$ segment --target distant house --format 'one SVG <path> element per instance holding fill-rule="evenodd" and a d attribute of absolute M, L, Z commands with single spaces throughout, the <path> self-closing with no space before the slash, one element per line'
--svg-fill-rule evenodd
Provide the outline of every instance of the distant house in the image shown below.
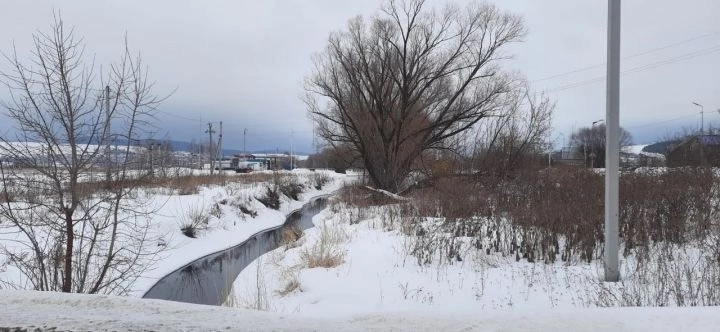
<path fill-rule="evenodd" d="M 694 135 L 682 141 L 670 149 L 667 156 L 667 167 L 694 166 L 720 166 L 720 135 Z"/>

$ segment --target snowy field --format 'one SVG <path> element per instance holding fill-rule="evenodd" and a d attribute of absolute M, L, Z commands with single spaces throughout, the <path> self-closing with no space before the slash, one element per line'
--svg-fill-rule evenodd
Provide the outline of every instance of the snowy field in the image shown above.
<path fill-rule="evenodd" d="M 624 284 L 601 283 L 602 264 L 598 261 L 580 262 L 531 263 L 508 256 L 475 248 L 468 239 L 454 237 L 461 258 L 435 256 L 422 263 L 433 251 L 423 252 L 429 240 L 441 243 L 443 239 L 418 236 L 404 228 L 402 218 L 393 205 L 358 210 L 341 203 L 332 204 L 312 220 L 317 227 L 306 230 L 301 238 L 263 256 L 245 269 L 236 280 L 230 297 L 224 306 L 205 306 L 138 298 L 161 277 L 195 259 L 241 242 L 258 231 L 280 225 L 288 214 L 312 197 L 332 192 L 357 177 L 327 173 L 335 179 L 320 190 L 309 189 L 296 201 L 283 196 L 280 210 L 268 209 L 254 199 L 264 191 L 263 183 L 245 184 L 237 183 L 203 188 L 196 194 L 183 195 L 161 188 L 145 190 L 137 197 L 157 209 L 152 218 L 152 235 L 161 240 L 164 247 L 151 270 L 143 274 L 128 297 L 68 294 L 0 289 L 0 332 L 5 328 L 87 331 L 108 330 L 131 331 L 253 331 L 282 330 L 305 331 L 691 331 L 715 331 L 720 323 L 719 307 L 616 307 L 657 296 L 662 285 L 648 284 L 649 277 L 634 272 L 635 261 L 632 256 L 621 259 Z M 210 216 L 208 225 L 194 240 L 182 234 L 178 222 L 188 211 Z M 676 252 L 672 260 L 689 262 L 680 273 L 702 268 L 694 251 Z M 255 217 L 238 213 L 238 203 L 258 213 Z M 12 278 L 12 269 L 0 269 L 0 278 Z M 295 171 L 299 179 L 311 176 L 311 172 Z M 430 230 L 434 221 L 430 218 L 424 228 Z"/>

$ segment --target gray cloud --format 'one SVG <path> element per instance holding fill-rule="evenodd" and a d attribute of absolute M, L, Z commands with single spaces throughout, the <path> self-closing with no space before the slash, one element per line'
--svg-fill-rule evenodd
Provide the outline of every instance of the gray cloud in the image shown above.
<path fill-rule="evenodd" d="M 344 28 L 348 19 L 356 15 L 370 15 L 378 6 L 381 0 L 357 0 L 175 1 L 21 0 L 4 0 L 0 6 L 0 50 L 9 51 L 13 41 L 22 55 L 27 53 L 33 31 L 47 29 L 54 9 L 85 38 L 90 53 L 94 54 L 99 65 L 108 63 L 122 51 L 123 35 L 127 33 L 131 48 L 140 51 L 160 94 L 178 90 L 162 107 L 159 136 L 185 140 L 203 137 L 203 122 L 224 120 L 227 146 L 242 147 L 242 128 L 248 128 L 248 148 L 289 150 L 292 135 L 297 150 L 311 151 L 312 129 L 300 98 L 303 77 L 311 71 L 311 54 L 321 51 L 330 32 Z M 628 56 L 693 38 L 697 39 L 623 61 L 623 70 L 638 68 L 698 51 L 698 56 L 626 75 L 622 79 L 621 122 L 628 128 L 638 127 L 639 141 L 648 141 L 665 133 L 661 125 L 651 123 L 685 116 L 688 123 L 699 117 L 692 101 L 705 105 L 707 123 L 720 120 L 720 114 L 710 112 L 720 106 L 720 88 L 716 82 L 720 72 L 720 52 L 702 53 L 720 44 L 720 28 L 715 17 L 720 11 L 720 2 L 712 0 L 670 1 L 630 0 L 623 2 L 623 55 Z M 572 129 L 604 117 L 604 81 L 575 85 L 604 75 L 604 66 L 546 80 L 539 79 L 603 63 L 605 58 L 606 1 L 553 0 L 496 0 L 497 6 L 524 15 L 530 32 L 526 41 L 510 48 L 515 57 L 507 67 L 523 72 L 537 89 L 546 89 L 558 102 L 555 120 L 556 131 L 569 136 Z M 3 119 L 0 130 L 6 131 L 9 125 Z M 430 4 L 443 4 L 443 0 L 431 0 Z"/>

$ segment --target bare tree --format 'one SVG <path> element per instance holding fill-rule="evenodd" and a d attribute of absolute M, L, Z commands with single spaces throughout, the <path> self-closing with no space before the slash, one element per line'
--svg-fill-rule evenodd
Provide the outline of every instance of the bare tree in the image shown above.
<path fill-rule="evenodd" d="M 145 134 L 152 112 L 161 100 L 151 93 L 152 86 L 139 57 L 134 57 L 127 48 L 119 61 L 111 65 L 100 80 L 96 78 L 94 63 L 87 63 L 82 42 L 57 14 L 48 33 L 38 33 L 33 36 L 34 47 L 27 63 L 23 62 L 14 49 L 11 55 L 3 54 L 12 67 L 11 72 L 3 72 L 0 77 L 9 90 L 10 96 L 3 104 L 7 116 L 15 124 L 16 134 L 14 138 L 0 137 L 0 153 L 21 167 L 8 168 L 0 166 L 0 177 L 4 199 L 0 205 L 0 227 L 6 236 L 11 235 L 14 245 L 3 245 L 0 249 L 25 278 L 21 287 L 29 286 L 37 290 L 126 294 L 139 274 L 151 264 L 159 248 L 149 236 L 148 214 L 151 208 L 129 197 L 141 179 L 136 177 L 133 142 Z M 117 147 L 117 142 L 125 142 L 123 147 Z"/>
<path fill-rule="evenodd" d="M 472 2 L 465 9 L 450 5 L 441 10 L 426 10 L 424 0 L 389 1 L 383 6 L 381 13 L 367 21 L 360 17 L 351 20 L 346 31 L 333 33 L 324 52 L 314 59 L 315 65 L 314 73 L 306 79 L 307 104 L 320 136 L 330 142 L 351 144 L 361 156 L 372 182 L 380 188 L 396 192 L 409 173 L 414 161 L 427 149 L 440 148 L 446 140 L 473 127 L 479 121 L 498 109 L 502 96 L 513 88 L 513 77 L 500 71 L 501 60 L 508 58 L 502 51 L 508 44 L 519 41 L 525 33 L 521 17 L 501 11 L 491 4 Z"/>
<path fill-rule="evenodd" d="M 605 167 L 606 133 L 606 128 L 605 124 L 600 124 L 581 128 L 572 134 L 570 141 L 571 146 L 576 157 L 584 159 L 587 167 Z M 620 127 L 620 136 L 618 144 L 621 146 L 626 146 L 632 144 L 632 135 L 626 130 Z"/>
<path fill-rule="evenodd" d="M 548 136 L 552 128 L 552 115 L 555 106 L 545 94 L 532 94 L 527 85 L 507 95 L 507 100 L 504 107 L 493 117 L 481 123 L 476 130 L 472 163 L 474 170 L 487 174 L 502 176 L 509 172 L 525 167 L 539 159 L 538 157 L 549 149 L 548 142 Z"/>

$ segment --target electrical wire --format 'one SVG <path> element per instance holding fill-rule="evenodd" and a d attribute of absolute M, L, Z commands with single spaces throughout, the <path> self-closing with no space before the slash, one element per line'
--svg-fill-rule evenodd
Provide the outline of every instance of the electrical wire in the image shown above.
<path fill-rule="evenodd" d="M 712 47 L 697 51 L 666 59 L 656 62 L 640 66 L 621 72 L 621 76 L 625 76 L 631 74 L 653 69 L 666 65 L 688 60 L 701 56 L 720 51 L 720 44 Z M 557 92 L 581 86 L 604 81 L 606 77 L 605 75 L 577 82 L 546 90 L 549 92 Z"/>
<path fill-rule="evenodd" d="M 630 59 L 657 52 L 671 48 L 676 46 L 685 44 L 693 42 L 697 40 L 703 39 L 708 37 L 720 35 L 720 31 L 716 31 L 714 32 L 708 33 L 691 38 L 672 43 L 656 48 L 650 50 L 644 51 L 621 58 L 623 60 Z M 578 73 L 606 66 L 606 61 L 605 63 L 589 66 L 566 72 L 545 77 L 530 81 L 533 83 L 549 80 L 556 78 Z"/>

